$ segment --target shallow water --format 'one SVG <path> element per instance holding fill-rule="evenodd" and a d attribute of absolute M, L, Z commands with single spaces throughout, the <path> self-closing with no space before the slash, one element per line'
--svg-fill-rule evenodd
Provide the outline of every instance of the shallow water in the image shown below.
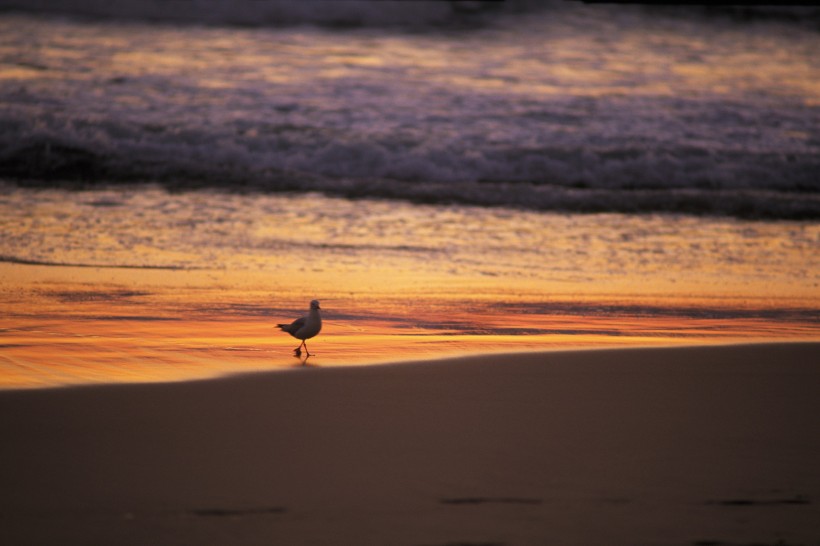
<path fill-rule="evenodd" d="M 307 363 L 322 366 L 372 363 L 484 352 L 638 345 L 816 339 L 819 333 L 820 225 L 807 222 L 760 222 L 667 215 L 525 213 L 514 209 L 409 204 L 395 201 L 349 200 L 317 195 L 244 195 L 205 191 L 175 193 L 141 186 L 98 191 L 32 190 L 6 187 L 0 202 L 0 317 L 0 380 L 5 387 L 103 382 L 186 379 L 240 371 L 279 369 L 302 364 L 289 354 L 298 342 L 272 327 L 303 315 L 311 298 L 321 299 L 326 323 L 321 335 L 308 343 L 315 355 Z"/>

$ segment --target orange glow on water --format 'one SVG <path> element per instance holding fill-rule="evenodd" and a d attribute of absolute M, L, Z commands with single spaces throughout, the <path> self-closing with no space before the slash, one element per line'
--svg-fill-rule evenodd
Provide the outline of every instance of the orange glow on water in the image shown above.
<path fill-rule="evenodd" d="M 0 344 L 0 388 L 48 386 L 96 382 L 181 380 L 237 372 L 283 369 L 301 364 L 290 354 L 299 342 L 273 327 L 303 315 L 311 298 L 321 299 L 325 324 L 320 336 L 308 342 L 316 366 L 356 365 L 487 352 L 507 352 L 572 348 L 818 339 L 820 225 L 795 222 L 771 223 L 669 216 L 545 214 L 512 210 L 409 205 L 393 202 L 336 200 L 319 196 L 243 196 L 193 192 L 172 196 L 159 190 L 79 192 L 20 192 L 7 198 L 0 221 L 4 235 L 0 246 Z"/>
<path fill-rule="evenodd" d="M 274 295 L 263 289 L 245 275 L 210 275 L 199 272 L 135 271 L 1 264 L 5 280 L 16 279 L 16 291 L 5 282 L 4 313 L 0 321 L 0 388 L 17 388 L 105 382 L 167 381 L 300 367 L 303 362 L 290 354 L 299 342 L 274 328 L 274 323 L 290 321 L 303 312 L 308 286 L 322 275 L 308 275 L 287 288 L 281 284 Z M 794 320 L 771 321 L 761 317 L 729 318 L 702 316 L 640 316 L 641 305 L 684 306 L 691 312 L 704 303 L 695 299 L 653 298 L 620 296 L 551 297 L 534 311 L 528 310 L 535 294 L 510 294 L 502 283 L 447 285 L 435 276 L 404 278 L 399 284 L 374 283 L 364 295 L 357 276 L 334 278 L 333 287 L 324 289 L 324 328 L 319 337 L 309 341 L 311 366 L 358 365 L 493 352 L 748 341 L 817 339 L 818 325 Z M 564 303 L 578 304 L 588 300 L 590 315 L 548 310 Z M 635 309 L 618 310 L 625 303 Z"/>
<path fill-rule="evenodd" d="M 292 357 L 291 352 L 299 342 L 273 328 L 274 323 L 291 317 L 214 319 L 174 317 L 100 316 L 117 310 L 100 303 L 83 306 L 94 318 L 0 318 L 3 343 L 0 347 L 0 388 L 51 386 L 103 382 L 133 382 L 182 380 L 242 372 L 268 371 L 302 366 L 302 360 Z M 313 355 L 306 364 L 318 366 L 359 365 L 484 353 L 577 348 L 665 345 L 780 339 L 810 339 L 817 336 L 817 329 L 781 324 L 775 327 L 768 321 L 759 319 L 727 320 L 702 318 L 582 317 L 568 315 L 532 316 L 504 314 L 476 317 L 475 313 L 433 313 L 424 319 L 441 325 L 416 326 L 381 320 L 334 320 L 335 309 L 329 301 L 323 332 L 308 344 Z M 478 319 L 480 327 L 473 333 L 451 333 L 452 324 L 467 324 Z M 508 329 L 524 333 L 491 333 Z M 344 301 L 333 300 L 334 304 L 347 305 Z"/>

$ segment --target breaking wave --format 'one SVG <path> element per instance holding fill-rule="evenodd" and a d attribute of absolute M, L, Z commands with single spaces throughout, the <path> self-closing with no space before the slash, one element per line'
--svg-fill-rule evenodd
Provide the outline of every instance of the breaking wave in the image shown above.
<path fill-rule="evenodd" d="M 306 2 L 193 0 L 189 2 L 0 0 L 0 8 L 104 17 L 93 21 L 14 15 L 0 16 L 0 33 L 7 46 L 0 61 L 6 70 L 0 82 L 0 178 L 24 185 L 86 185 L 148 182 L 176 188 L 212 187 L 232 191 L 320 191 L 330 195 L 572 211 L 667 212 L 782 219 L 820 219 L 820 104 L 816 99 L 818 33 L 796 26 L 760 23 L 751 30 L 729 23 L 679 17 L 656 18 L 644 9 L 581 6 L 574 3 L 542 3 L 520 0 L 489 8 L 482 2 L 376 2 Z M 477 18 L 493 23 L 462 31 L 421 32 L 387 29 L 392 23 L 428 25 Z M 215 23 L 211 26 L 174 25 L 192 19 Z M 254 28 L 218 26 L 254 22 Z M 326 27 L 293 27 L 310 22 Z"/>
<path fill-rule="evenodd" d="M 808 156 L 790 164 L 779 161 L 777 157 L 735 157 L 732 165 L 708 154 L 659 157 L 651 152 L 622 152 L 625 159 L 611 160 L 612 151 L 599 153 L 577 150 L 540 155 L 530 150 L 506 153 L 507 158 L 478 157 L 476 152 L 447 157 L 434 150 L 418 158 L 418 152 L 397 150 L 389 154 L 377 144 L 354 151 L 332 143 L 294 153 L 303 160 L 297 167 L 278 169 L 270 154 L 235 156 L 226 161 L 196 144 L 187 149 L 179 143 L 168 150 L 158 146 L 149 151 L 121 143 L 121 150 L 103 150 L 46 139 L 32 139 L 17 147 L 9 146 L 0 157 L 0 174 L 17 180 L 22 185 L 58 185 L 86 187 L 91 184 L 155 182 L 173 189 L 209 187 L 230 191 L 259 191 L 266 192 L 319 191 L 329 195 L 357 198 L 375 197 L 406 200 L 422 203 L 456 203 L 489 206 L 509 206 L 536 210 L 588 212 L 672 212 L 757 218 L 820 219 L 820 196 L 815 188 L 820 159 Z M 293 155 L 282 162 L 295 163 Z"/>

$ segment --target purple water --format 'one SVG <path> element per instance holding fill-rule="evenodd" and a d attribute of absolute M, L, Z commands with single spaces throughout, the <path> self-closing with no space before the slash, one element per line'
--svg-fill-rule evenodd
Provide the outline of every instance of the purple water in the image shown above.
<path fill-rule="evenodd" d="M 317 191 L 344 197 L 395 198 L 424 203 L 454 203 L 585 212 L 673 212 L 778 219 L 820 218 L 820 40 L 812 9 L 775 10 L 776 17 L 739 18 L 692 9 L 559 3 L 513 2 L 489 9 L 476 2 L 171 2 L 38 1 L 0 3 L 0 103 L 0 177 L 28 184 L 157 182 L 177 188 L 208 186 L 226 190 Z"/>

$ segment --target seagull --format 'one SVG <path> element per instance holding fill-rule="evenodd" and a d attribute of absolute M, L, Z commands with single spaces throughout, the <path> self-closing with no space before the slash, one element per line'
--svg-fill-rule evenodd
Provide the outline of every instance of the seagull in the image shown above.
<path fill-rule="evenodd" d="M 306 340 L 315 336 L 321 331 L 322 326 L 322 322 L 320 314 L 320 306 L 318 300 L 311 300 L 309 314 L 297 319 L 289 324 L 276 324 L 280 329 L 288 333 L 295 338 L 302 340 L 302 344 L 294 350 L 294 356 L 301 357 L 301 349 L 303 345 L 308 358 L 310 355 L 306 345 Z"/>

